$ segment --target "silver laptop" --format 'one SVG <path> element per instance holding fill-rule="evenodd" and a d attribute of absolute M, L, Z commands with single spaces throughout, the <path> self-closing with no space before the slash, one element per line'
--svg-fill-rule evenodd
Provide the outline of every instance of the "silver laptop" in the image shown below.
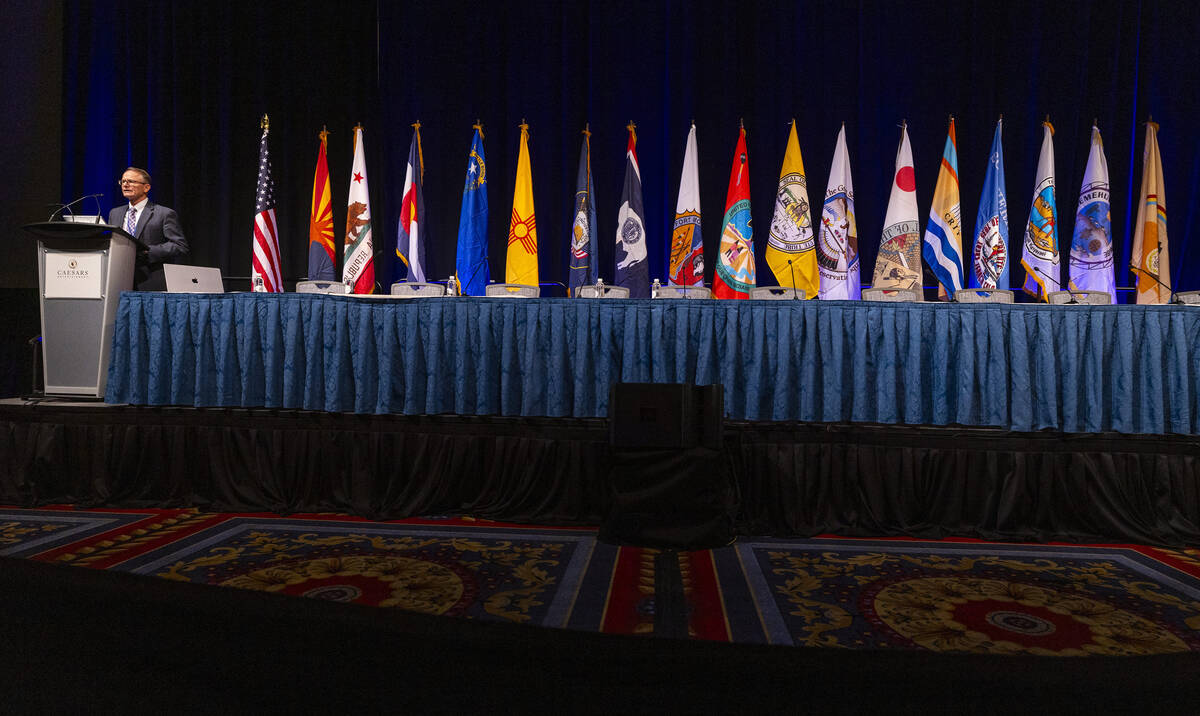
<path fill-rule="evenodd" d="M 170 264 L 164 264 L 163 268 L 166 285 L 168 293 L 224 293 L 220 269 L 215 267 L 205 267 Z"/>

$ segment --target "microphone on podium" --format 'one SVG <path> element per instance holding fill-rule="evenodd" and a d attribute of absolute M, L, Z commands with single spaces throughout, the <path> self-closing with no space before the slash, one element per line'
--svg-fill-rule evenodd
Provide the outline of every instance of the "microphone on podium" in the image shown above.
<path fill-rule="evenodd" d="M 82 196 L 66 204 L 55 204 L 55 210 L 46 221 L 53 221 L 56 215 L 61 220 L 65 220 L 63 213 L 83 201 L 90 198 L 96 200 L 97 210 L 96 222 L 100 224 L 100 207 L 99 198 L 103 197 L 104 193 L 97 193 Z"/>

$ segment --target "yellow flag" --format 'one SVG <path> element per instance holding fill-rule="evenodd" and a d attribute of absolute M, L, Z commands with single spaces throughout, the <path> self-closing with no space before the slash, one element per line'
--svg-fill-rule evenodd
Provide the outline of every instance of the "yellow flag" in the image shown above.
<path fill-rule="evenodd" d="M 818 268 L 803 161 L 793 119 L 777 188 L 775 208 L 765 258 L 780 286 L 802 289 L 808 299 L 818 296 L 819 282 Z"/>
<path fill-rule="evenodd" d="M 1131 257 L 1136 284 L 1138 304 L 1161 304 L 1169 301 L 1171 281 L 1167 237 L 1165 197 L 1162 167 L 1157 137 L 1158 124 L 1147 122 L 1144 150 L 1144 166 L 1139 207 L 1135 228 Z"/>
<path fill-rule="evenodd" d="M 537 235 L 528 146 L 528 124 L 520 124 L 521 132 L 518 162 L 512 212 L 507 244 L 506 271 L 506 282 L 538 286 L 539 279 L 538 272 Z"/>

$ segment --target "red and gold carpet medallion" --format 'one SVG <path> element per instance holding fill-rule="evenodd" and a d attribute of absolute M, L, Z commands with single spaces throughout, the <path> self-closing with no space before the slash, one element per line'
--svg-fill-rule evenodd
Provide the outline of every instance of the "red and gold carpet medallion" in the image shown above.
<path fill-rule="evenodd" d="M 1189 651 L 1188 645 L 1164 627 L 1138 615 L 1085 596 L 1017 582 L 963 577 L 930 577 L 905 580 L 885 586 L 874 595 L 872 614 L 883 625 L 918 645 L 931 650 L 1073 656 L 1092 655 L 1125 656 Z"/>

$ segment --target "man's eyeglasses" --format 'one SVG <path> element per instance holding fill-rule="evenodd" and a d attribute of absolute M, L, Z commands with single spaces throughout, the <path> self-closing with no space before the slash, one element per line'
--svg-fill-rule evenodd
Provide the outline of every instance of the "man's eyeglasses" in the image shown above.
<path fill-rule="evenodd" d="M 119 186 L 136 185 L 146 184 L 147 182 L 136 180 L 121 179 L 117 182 Z"/>

